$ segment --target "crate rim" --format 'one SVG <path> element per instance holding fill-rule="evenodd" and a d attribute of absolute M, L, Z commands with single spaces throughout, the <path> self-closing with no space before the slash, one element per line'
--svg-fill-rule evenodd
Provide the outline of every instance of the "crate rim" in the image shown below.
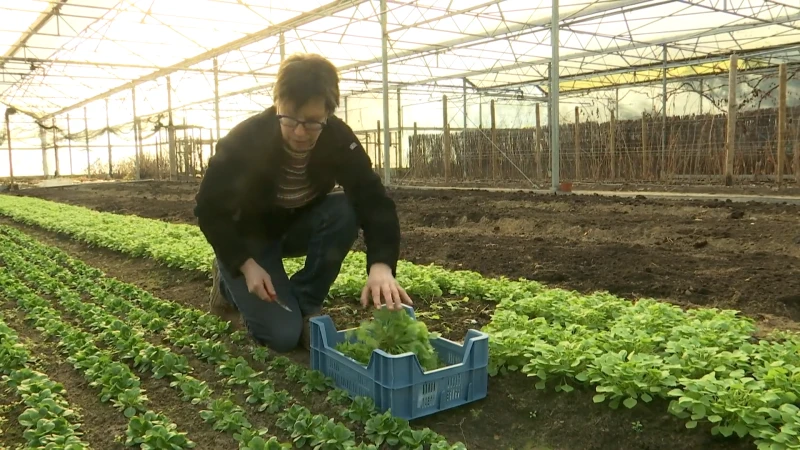
<path fill-rule="evenodd" d="M 465 350 L 461 361 L 457 363 L 426 371 L 421 366 L 418 356 L 411 351 L 396 355 L 392 355 L 381 349 L 375 349 L 370 356 L 370 360 L 368 364 L 364 365 L 352 358 L 344 354 L 328 343 L 326 334 L 322 332 L 321 337 L 323 347 L 346 359 L 346 360 L 355 364 L 361 369 L 368 371 L 375 361 L 376 357 L 380 356 L 392 359 L 399 359 L 411 356 L 419 368 L 421 373 L 427 375 L 456 369 L 465 367 L 465 358 L 469 356 Z M 429 339 L 429 341 L 442 340 L 464 348 L 468 342 L 477 343 L 476 342 L 489 339 L 488 333 L 475 329 L 467 329 L 465 335 L 465 343 L 460 343 L 440 336 L 437 338 Z M 357 329 L 359 327 L 353 327 L 341 330 L 337 329 L 330 315 L 313 316 L 310 320 L 322 328 L 322 319 L 329 319 L 336 334 L 345 333 L 348 331 Z M 466 338 L 471 332 L 478 334 L 467 342 Z"/>

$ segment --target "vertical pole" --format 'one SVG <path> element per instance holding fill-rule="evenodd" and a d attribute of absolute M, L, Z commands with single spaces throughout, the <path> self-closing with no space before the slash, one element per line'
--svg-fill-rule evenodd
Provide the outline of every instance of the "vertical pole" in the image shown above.
<path fill-rule="evenodd" d="M 560 156 L 559 127 L 559 47 L 560 43 L 559 38 L 559 0 L 553 0 L 551 8 L 552 9 L 551 26 L 551 50 L 552 48 L 550 79 L 550 112 L 549 116 L 551 139 L 551 187 L 554 192 L 559 191 L 560 179 Z"/>
<path fill-rule="evenodd" d="M 778 188 L 783 187 L 783 179 L 785 155 L 785 148 L 784 146 L 786 139 L 785 133 L 786 129 L 786 108 L 787 94 L 786 90 L 787 78 L 786 63 L 779 64 L 779 99 L 777 141 L 778 141 L 777 150 L 777 160 L 776 175 Z"/>
<path fill-rule="evenodd" d="M 479 122 L 477 127 L 482 128 L 483 123 L 482 118 L 483 117 L 482 112 L 482 94 L 479 90 L 478 95 L 479 117 Z"/>
<path fill-rule="evenodd" d="M 344 99 L 344 121 L 347 122 L 348 122 L 348 96 L 345 96 Z"/>
<path fill-rule="evenodd" d="M 490 103 L 490 123 L 491 129 L 490 136 L 490 151 L 489 153 L 491 161 L 492 179 L 496 179 L 497 175 L 496 138 L 496 126 L 495 101 L 493 98 Z"/>
<path fill-rule="evenodd" d="M 85 137 L 86 152 L 87 164 L 87 178 L 90 174 L 91 170 L 91 159 L 90 155 L 89 136 L 88 118 L 87 111 L 87 107 L 83 107 L 84 115 Z"/>
<path fill-rule="evenodd" d="M 402 151 L 403 135 L 403 119 L 402 114 L 401 93 L 401 89 L 398 85 L 397 90 L 397 121 L 398 125 L 397 138 L 397 166 L 400 170 L 403 166 L 403 155 Z"/>
<path fill-rule="evenodd" d="M 5 117 L 6 133 L 6 137 L 8 152 L 9 169 L 10 181 L 10 189 L 13 188 L 14 183 L 13 162 L 12 147 L 11 138 L 10 121 L 10 117 L 8 113 L 6 113 Z"/>
<path fill-rule="evenodd" d="M 728 121 L 725 170 L 724 168 L 725 185 L 730 187 L 733 183 L 733 177 L 734 165 L 737 110 L 736 90 L 737 70 L 738 60 L 736 54 L 731 54 L 730 59 L 729 86 L 728 101 Z"/>
<path fill-rule="evenodd" d="M 111 136 L 109 114 L 109 101 L 107 97 L 105 100 L 106 122 L 107 148 L 108 146 L 108 175 L 110 179 L 113 175 L 112 160 L 112 153 Z"/>
<path fill-rule="evenodd" d="M 135 86 L 131 88 L 132 100 L 132 108 L 134 132 L 135 167 L 135 179 L 137 180 L 141 179 L 141 160 L 139 123 L 136 111 L 136 91 Z"/>
<path fill-rule="evenodd" d="M 612 180 L 616 179 L 616 115 L 614 111 L 611 112 L 609 143 L 610 163 L 610 177 Z"/>
<path fill-rule="evenodd" d="M 800 123 L 797 123 L 795 130 L 795 135 L 793 149 L 793 165 L 796 184 L 800 185 Z"/>
<path fill-rule="evenodd" d="M 221 139 L 220 113 L 219 98 L 219 70 L 218 61 L 215 56 L 213 60 L 214 80 L 214 106 L 215 116 L 216 132 L 217 140 Z M 213 142 L 213 136 L 212 138 L 212 144 L 210 156 L 212 156 L 214 152 L 215 146 Z M 283 36 L 282 32 L 280 36 Z"/>
<path fill-rule="evenodd" d="M 648 130 L 646 118 L 646 114 L 644 111 L 642 114 L 642 178 L 647 179 L 649 174 L 650 160 L 648 146 Z"/>
<path fill-rule="evenodd" d="M 417 122 L 413 122 L 413 135 L 411 147 L 410 151 L 411 155 L 410 156 L 409 167 L 411 168 L 412 163 L 419 168 L 420 162 L 418 151 L 419 145 L 417 141 Z"/>
<path fill-rule="evenodd" d="M 462 165 L 463 176 L 466 180 L 467 174 L 467 160 L 466 156 L 467 152 L 467 138 L 468 122 L 467 99 L 467 81 L 466 77 L 462 79 L 463 103 L 462 102 L 463 113 L 463 124 L 462 147 L 461 153 Z"/>
<path fill-rule="evenodd" d="M 284 32 L 280 32 L 279 37 L 279 42 L 280 60 L 282 63 L 285 59 L 285 36 Z"/>
<path fill-rule="evenodd" d="M 46 134 L 45 130 L 40 124 L 39 126 L 39 131 L 42 153 L 42 162 L 43 174 L 45 179 L 49 178 L 49 170 L 48 166 L 49 166 L 47 158 Z"/>
<path fill-rule="evenodd" d="M 540 180 L 544 178 L 543 172 L 542 157 L 542 134 L 540 118 L 540 105 L 538 102 L 535 106 L 536 144 L 536 164 L 537 178 Z"/>
<path fill-rule="evenodd" d="M 580 143 L 579 120 L 579 107 L 575 106 L 575 123 L 574 134 L 575 156 L 575 180 L 577 181 L 581 178 Z"/>
<path fill-rule="evenodd" d="M 700 115 L 703 115 L 704 105 L 704 96 L 702 95 L 704 91 L 704 80 L 700 78 L 699 83 L 700 87 L 699 89 L 701 94 L 700 97 L 699 111 Z"/>
<path fill-rule="evenodd" d="M 377 163 L 378 168 L 382 168 L 381 149 L 381 144 L 382 140 L 381 135 L 381 122 L 380 120 L 377 121 L 376 144 L 375 156 Z"/>
<path fill-rule="evenodd" d="M 169 180 L 177 180 L 178 167 L 177 166 L 177 155 L 175 130 L 173 121 L 172 98 L 172 91 L 171 78 L 168 74 L 167 79 L 168 119 L 168 138 L 169 160 Z"/>
<path fill-rule="evenodd" d="M 51 121 L 53 136 L 53 142 L 55 162 L 56 169 L 55 176 L 59 177 L 63 174 L 61 174 L 59 157 L 59 151 L 57 141 L 57 131 L 55 127 L 56 123 L 54 117 Z"/>
<path fill-rule="evenodd" d="M 450 172 L 451 158 L 450 135 L 450 130 L 448 117 L 447 96 L 443 94 L 443 154 L 444 176 L 445 183 L 448 183 Z"/>
<path fill-rule="evenodd" d="M 662 179 L 666 174 L 666 148 L 667 144 L 666 140 L 667 120 L 667 47 L 665 43 L 662 48 L 663 65 L 662 84 L 662 119 L 661 142 L 661 173 Z"/>
<path fill-rule="evenodd" d="M 67 136 L 68 150 L 70 166 L 70 175 L 74 175 L 73 164 L 72 146 L 70 117 L 68 113 L 66 116 L 67 124 Z"/>
<path fill-rule="evenodd" d="M 384 183 L 390 186 L 390 179 L 391 167 L 389 147 L 390 141 L 389 100 L 388 73 L 388 42 L 387 19 L 388 11 L 387 4 L 387 0 L 380 0 L 381 16 L 381 20 L 382 68 L 383 100 L 384 144 L 383 142 L 384 151 Z"/>

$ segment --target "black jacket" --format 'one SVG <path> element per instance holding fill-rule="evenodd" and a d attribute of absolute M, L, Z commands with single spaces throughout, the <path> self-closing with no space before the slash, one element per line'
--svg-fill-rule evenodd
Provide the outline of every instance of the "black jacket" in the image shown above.
<path fill-rule="evenodd" d="M 265 238 L 279 238 L 291 225 L 293 218 L 332 191 L 338 182 L 353 205 L 363 231 L 367 252 L 367 272 L 372 264 L 380 262 L 388 265 L 395 274 L 399 253 L 400 229 L 395 204 L 388 196 L 380 178 L 373 170 L 371 160 L 351 128 L 335 115 L 329 119 L 310 155 L 308 175 L 318 194 L 317 200 L 298 211 L 285 210 L 274 205 L 278 174 L 285 154 L 275 107 L 271 107 L 265 111 L 249 118 L 234 127 L 229 134 L 219 140 L 214 156 L 210 158 L 207 170 L 197 193 L 194 213 L 198 220 L 199 227 L 223 264 L 237 276 L 241 275 L 238 268 L 251 256 L 245 243 L 246 237 Z"/>

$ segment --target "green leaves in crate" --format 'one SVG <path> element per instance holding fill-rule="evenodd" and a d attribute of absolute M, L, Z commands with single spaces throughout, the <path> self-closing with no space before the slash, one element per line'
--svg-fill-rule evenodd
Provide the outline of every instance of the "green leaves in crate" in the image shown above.
<path fill-rule="evenodd" d="M 398 355 L 409 352 L 417 356 L 424 371 L 434 370 L 445 365 L 439 358 L 430 341 L 439 335 L 429 332 L 424 322 L 412 319 L 405 310 L 394 311 L 383 308 L 374 310 L 374 319 L 362 322 L 358 328 L 347 332 L 348 339 L 354 337 L 355 341 L 345 340 L 337 345 L 336 349 L 351 358 L 363 365 L 367 365 L 374 350 L 380 349 L 391 355 Z"/>

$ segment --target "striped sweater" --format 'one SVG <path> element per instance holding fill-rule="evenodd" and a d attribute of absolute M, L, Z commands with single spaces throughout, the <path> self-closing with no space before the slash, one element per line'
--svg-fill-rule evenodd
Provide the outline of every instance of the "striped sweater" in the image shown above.
<path fill-rule="evenodd" d="M 288 209 L 301 207 L 313 200 L 316 194 L 307 176 L 307 165 L 310 152 L 297 152 L 284 145 L 284 150 L 288 153 L 285 163 L 280 170 L 276 202 L 277 206 Z"/>

